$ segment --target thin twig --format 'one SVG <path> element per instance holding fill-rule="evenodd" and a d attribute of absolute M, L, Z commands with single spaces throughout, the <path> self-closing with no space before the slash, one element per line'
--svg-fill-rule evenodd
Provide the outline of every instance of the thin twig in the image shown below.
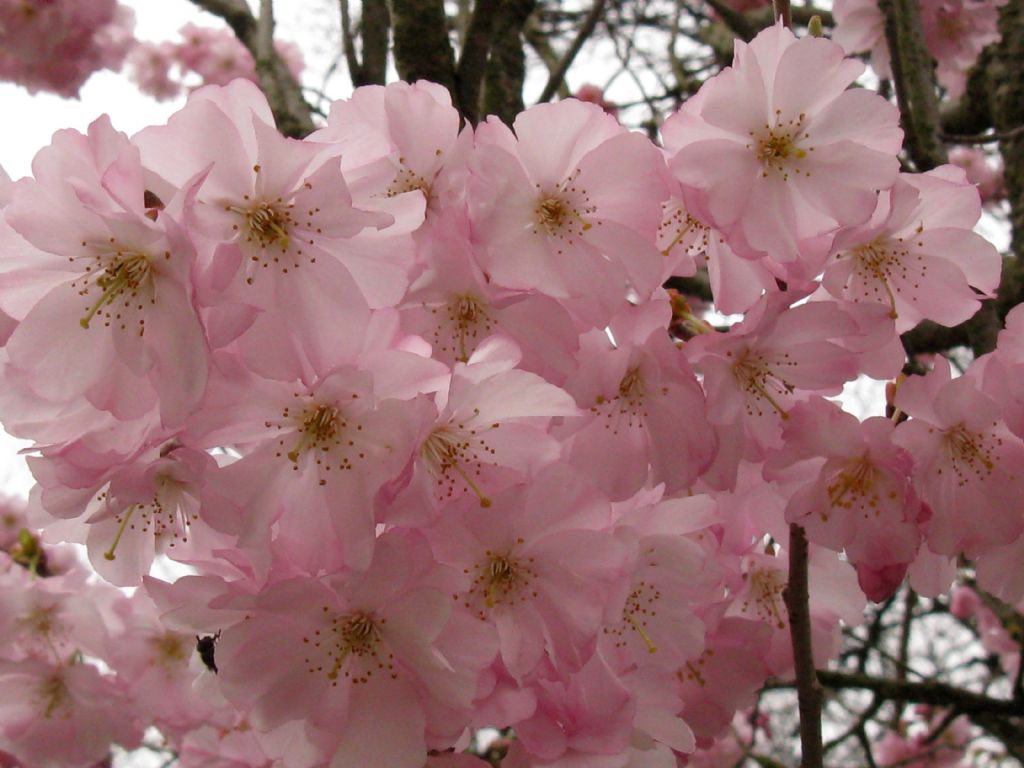
<path fill-rule="evenodd" d="M 588 38 L 592 35 L 604 11 L 606 0 L 594 0 L 593 6 L 585 18 L 576 36 L 565 53 L 552 71 L 537 103 L 545 103 L 550 101 L 558 91 L 559 85 L 563 82 L 568 69 Z"/>
<path fill-rule="evenodd" d="M 362 84 L 362 66 L 358 59 L 352 30 L 350 9 L 348 0 L 340 0 L 341 29 L 342 35 L 343 51 L 353 86 L 357 87 Z"/>
<path fill-rule="evenodd" d="M 960 144 L 984 144 L 997 142 L 1011 139 L 1024 134 L 1024 125 L 1015 128 L 999 132 L 988 132 L 980 134 L 969 135 L 943 134 L 942 138 L 945 142 Z"/>

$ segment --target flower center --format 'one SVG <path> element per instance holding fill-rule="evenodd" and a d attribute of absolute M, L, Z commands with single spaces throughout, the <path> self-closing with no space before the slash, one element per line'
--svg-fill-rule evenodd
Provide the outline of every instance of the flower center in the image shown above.
<path fill-rule="evenodd" d="M 534 209 L 535 222 L 537 226 L 532 230 L 535 234 L 540 233 L 538 227 L 542 227 L 548 236 L 571 242 L 573 238 L 581 236 L 593 226 L 584 217 L 596 212 L 596 207 L 589 204 L 589 198 L 585 190 L 575 185 L 575 181 L 579 173 L 578 169 L 553 192 L 547 193 L 542 192 Z"/>
<path fill-rule="evenodd" d="M 762 176 L 766 177 L 775 172 L 779 172 L 787 181 L 790 171 L 800 172 L 794 161 L 804 159 L 813 148 L 805 149 L 799 145 L 809 137 L 803 130 L 803 124 L 806 118 L 806 114 L 800 114 L 797 119 L 773 126 L 765 125 L 763 133 L 756 140 L 755 155 L 763 167 Z M 781 119 L 781 114 L 776 110 L 776 120 Z M 755 138 L 754 132 L 750 132 L 751 139 Z"/>
<path fill-rule="evenodd" d="M 762 355 L 747 351 L 733 363 L 732 369 L 733 377 L 743 392 L 753 397 L 747 399 L 746 406 L 747 413 L 752 416 L 762 416 L 764 412 L 759 405 L 760 401 L 766 401 L 784 420 L 788 418 L 788 414 L 778 398 L 791 394 L 795 388 L 779 376 L 774 369 Z M 731 357 L 733 352 L 726 352 L 727 356 Z M 784 359 L 789 357 L 788 353 L 783 354 Z"/>
<path fill-rule="evenodd" d="M 95 279 L 79 288 L 79 280 L 72 282 L 72 287 L 78 288 L 79 295 L 86 297 L 95 286 L 101 294 L 92 302 L 79 322 L 82 328 L 88 329 L 93 319 L 98 315 L 104 319 L 104 325 L 108 327 L 113 323 L 118 323 L 122 329 L 126 328 L 126 315 L 135 310 L 142 310 L 144 305 L 138 302 L 140 292 L 147 292 L 149 302 L 153 304 L 152 287 L 153 272 L 148 255 L 137 251 L 123 251 L 119 249 L 110 253 L 94 256 L 95 263 L 85 267 L 86 279 L 95 275 Z M 145 319 L 139 317 L 139 336 L 144 334 Z M 169 259 L 169 253 L 164 255 Z"/>
<path fill-rule="evenodd" d="M 126 530 L 137 531 L 141 534 L 151 531 L 157 541 L 170 535 L 169 547 L 174 547 L 177 542 L 187 543 L 190 524 L 198 519 L 198 513 L 186 507 L 186 500 L 183 495 L 184 484 L 165 474 L 161 474 L 156 477 L 154 494 L 152 500 L 146 503 L 130 504 L 115 515 L 114 519 L 119 525 L 111 545 L 103 554 L 106 560 L 111 561 L 116 560 L 116 550 Z M 106 491 L 99 498 L 106 498 Z"/>
<path fill-rule="evenodd" d="M 434 335 L 435 339 L 444 352 L 448 345 L 445 343 L 449 336 L 455 343 L 456 347 L 452 351 L 456 353 L 456 359 L 465 363 L 474 350 L 480 337 L 486 335 L 495 325 L 483 301 L 471 293 L 453 295 L 444 309 L 447 322 L 450 326 L 450 332 L 443 334 L 446 338 L 442 341 L 442 327 L 438 328 Z"/>
<path fill-rule="evenodd" d="M 874 300 L 881 299 L 883 291 L 891 309 L 890 316 L 896 318 L 895 296 L 890 282 L 894 277 L 906 281 L 909 277 L 905 259 L 910 255 L 910 251 L 900 245 L 902 240 L 893 241 L 887 238 L 881 237 L 856 247 L 848 253 L 855 261 L 854 272 L 864 282 L 871 285 L 873 294 L 870 298 Z M 922 272 L 927 269 L 923 266 Z"/>
<path fill-rule="evenodd" d="M 523 558 L 514 556 L 511 552 L 497 553 L 487 549 L 484 554 L 484 559 L 476 564 L 474 576 L 469 595 L 481 598 L 483 605 L 477 607 L 477 616 L 482 619 L 486 618 L 486 611 L 500 605 L 512 606 L 538 594 L 530 588 L 537 575 L 532 566 L 535 558 L 529 557 Z M 516 544 L 522 544 L 524 539 L 518 538 Z M 469 609 L 471 605 L 468 600 L 465 604 Z"/>
<path fill-rule="evenodd" d="M 945 431 L 943 435 L 943 441 L 959 485 L 963 486 L 972 479 L 983 479 L 991 475 L 995 468 L 990 448 L 986 445 L 985 436 L 968 430 L 962 423 Z"/>
<path fill-rule="evenodd" d="M 326 639 L 319 629 L 311 636 L 303 637 L 303 643 L 311 647 L 312 652 L 326 652 L 326 663 L 330 665 L 325 674 L 335 687 L 342 676 L 355 684 L 366 683 L 377 672 L 387 673 L 393 679 L 398 676 L 395 666 L 393 653 L 388 652 L 385 657 L 382 645 L 382 628 L 386 623 L 386 619 L 376 617 L 372 612 L 356 611 L 331 617 Z M 307 658 L 309 673 L 324 672 L 324 665 L 314 662 Z M 324 605 L 323 612 L 328 615 L 331 609 Z"/>
<path fill-rule="evenodd" d="M 850 460 L 826 488 L 831 507 L 849 510 L 856 505 L 865 506 L 875 511 L 877 516 L 880 497 L 876 487 L 879 479 L 879 471 L 866 455 Z M 823 513 L 823 519 L 827 519 L 827 515 Z"/>
<path fill-rule="evenodd" d="M 755 566 L 745 577 L 748 581 L 749 591 L 742 605 L 742 609 L 745 613 L 749 607 L 763 620 L 775 624 L 778 629 L 784 629 L 786 625 L 784 616 L 783 593 L 787 583 L 786 576 L 779 570 Z"/>
<path fill-rule="evenodd" d="M 52 675 L 43 681 L 37 690 L 38 703 L 42 706 L 44 717 L 48 719 L 53 717 L 60 707 L 70 707 L 67 688 L 59 670 Z"/>
<path fill-rule="evenodd" d="M 617 625 L 604 628 L 603 633 L 617 636 L 614 646 L 621 648 L 627 645 L 627 638 L 632 634 L 638 635 L 649 653 L 657 653 L 657 647 L 647 629 L 650 620 L 657 615 L 657 604 L 662 594 L 652 583 L 642 580 L 635 584 L 624 605 L 621 622 Z"/>
<path fill-rule="evenodd" d="M 287 251 L 290 243 L 289 234 L 293 221 L 289 211 L 292 206 L 287 206 L 280 202 L 275 203 L 259 202 L 248 208 L 231 207 L 228 209 L 243 216 L 247 230 L 246 242 L 254 242 L 263 248 L 277 248 L 283 253 Z"/>
<path fill-rule="evenodd" d="M 475 429 L 466 430 L 462 425 L 444 425 L 434 429 L 425 441 L 421 450 L 421 455 L 431 473 L 436 477 L 439 488 L 446 491 L 445 498 L 454 496 L 456 483 L 455 476 L 461 478 L 469 489 L 479 498 L 480 506 L 486 508 L 491 506 L 492 501 L 481 489 L 472 475 L 480 476 L 481 470 L 480 454 L 494 453 L 478 435 Z"/>

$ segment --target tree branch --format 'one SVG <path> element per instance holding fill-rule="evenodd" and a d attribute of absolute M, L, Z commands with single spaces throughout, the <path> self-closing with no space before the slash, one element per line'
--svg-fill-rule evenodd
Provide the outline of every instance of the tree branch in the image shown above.
<path fill-rule="evenodd" d="M 574 39 L 554 70 L 551 71 L 548 81 L 537 103 L 548 103 L 558 91 L 559 86 L 564 80 L 565 76 L 573 61 L 588 38 L 592 35 L 603 14 L 607 0 L 594 0 L 592 8 L 585 18 Z"/>
<path fill-rule="evenodd" d="M 510 126 L 515 118 L 524 108 L 522 92 L 525 75 L 525 56 L 523 48 L 524 31 L 536 6 L 536 0 L 502 0 L 499 8 L 491 43 L 490 55 L 486 66 L 483 115 L 494 115 Z M 530 45 L 536 45 L 531 37 Z M 540 41 L 546 43 L 541 34 Z"/>
<path fill-rule="evenodd" d="M 1006 717 L 1024 717 L 1024 704 L 1012 701 L 993 698 L 937 681 L 911 682 L 871 677 L 867 675 L 826 670 L 817 670 L 817 680 L 825 687 L 838 690 L 857 689 L 870 691 L 887 700 L 899 700 L 945 707 L 954 707 L 964 714 L 988 714 Z"/>
<path fill-rule="evenodd" d="M 941 133 L 932 61 L 925 46 L 919 8 L 916 0 L 880 0 L 879 6 L 885 20 L 885 33 L 891 56 L 891 66 L 908 152 L 917 170 L 923 172 L 945 163 L 947 159 L 946 151 L 940 139 Z"/>
<path fill-rule="evenodd" d="M 476 0 L 475 5 L 466 30 L 465 41 L 456 70 L 456 78 L 460 107 L 467 120 L 474 125 L 478 122 L 481 105 L 481 91 L 496 18 L 502 0 Z"/>
<path fill-rule="evenodd" d="M 389 8 L 394 34 L 394 54 L 396 67 L 401 78 L 409 82 L 425 79 L 442 85 L 448 89 L 455 104 L 459 103 L 456 86 L 454 54 L 448 37 L 447 22 L 443 0 L 389 0 Z"/>
<path fill-rule="evenodd" d="M 384 85 L 386 81 L 388 46 L 388 38 L 391 22 L 386 0 L 363 0 L 362 4 L 361 31 L 363 55 L 362 71 L 364 84 Z"/>
<path fill-rule="evenodd" d="M 808 577 L 808 544 L 804 529 L 796 524 L 790 524 L 789 578 L 784 593 L 784 600 L 788 613 L 799 704 L 801 748 L 801 768 L 823 768 L 823 751 L 821 718 L 823 692 L 815 673 L 810 619 Z"/>
<path fill-rule="evenodd" d="M 260 87 L 266 95 L 279 130 L 287 136 L 303 137 L 314 130 L 311 108 L 303 97 L 301 88 L 272 44 L 273 20 L 270 0 L 261 0 L 261 19 L 265 19 L 262 26 L 252 14 L 245 0 L 191 0 L 196 6 L 223 19 L 254 58 Z M 268 33 L 271 41 L 268 47 L 266 40 Z M 265 42 L 261 49 L 261 39 Z"/>
<path fill-rule="evenodd" d="M 353 87 L 358 87 L 363 84 L 363 69 L 356 54 L 354 36 L 352 30 L 349 0 L 339 0 L 341 21 L 342 45 L 344 55 Z"/>

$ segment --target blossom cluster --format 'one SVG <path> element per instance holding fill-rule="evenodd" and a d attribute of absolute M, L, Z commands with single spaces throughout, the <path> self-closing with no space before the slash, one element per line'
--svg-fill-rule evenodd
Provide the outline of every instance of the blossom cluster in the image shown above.
<path fill-rule="evenodd" d="M 999 10 L 1008 0 L 922 0 L 919 4 L 925 47 L 937 64 L 936 73 L 938 81 L 950 98 L 956 99 L 963 95 L 967 81 L 967 74 L 985 47 L 1000 40 L 998 28 Z M 833 8 L 836 25 L 833 37 L 849 53 L 870 52 L 871 63 L 879 78 L 891 78 L 890 55 L 884 32 L 884 19 L 877 0 L 836 0 Z"/>
<path fill-rule="evenodd" d="M 30 92 L 49 91 L 65 97 L 77 97 L 80 88 L 93 73 L 102 69 L 118 70 L 134 41 L 133 33 L 135 18 L 131 9 L 113 0 L 0 0 L 0 80 L 14 82 L 27 88 Z"/>
<path fill-rule="evenodd" d="M 598 106 L 571 99 L 525 110 L 510 128 L 494 119 L 466 128 L 443 88 L 424 82 L 364 88 L 332 106 L 326 125 L 302 141 L 280 136 L 261 92 L 245 79 L 199 89 L 168 122 L 125 137 L 101 117 L 84 134 L 61 130 L 33 162 L 34 177 L 0 185 L 0 306 L 4 341 L 0 417 L 10 433 L 33 442 L 34 487 L 20 540 L 0 557 L 5 587 L 0 627 L 14 655 L 0 661 L 0 691 L 19 690 L 17 712 L 0 708 L 0 747 L 26 765 L 90 765 L 155 724 L 184 766 L 482 766 L 462 751 L 476 727 L 513 728 L 507 766 L 671 768 L 724 734 L 767 677 L 793 674 L 785 605 L 791 522 L 810 538 L 810 607 L 816 664 L 836 652 L 840 622 L 857 623 L 867 598 L 885 600 L 907 576 L 924 595 L 949 589 L 959 555 L 977 559 L 979 583 L 1011 602 L 1020 601 L 1024 518 L 1016 501 L 1024 491 L 1024 314 L 1012 313 L 998 349 L 955 379 L 941 357 L 927 375 L 903 380 L 899 334 L 925 319 L 950 325 L 968 319 L 999 283 L 1000 256 L 973 228 L 981 212 L 977 189 L 952 165 L 921 175 L 900 173 L 901 132 L 893 105 L 853 83 L 864 68 L 827 39 L 800 39 L 780 25 L 764 31 L 663 126 L 663 147 L 625 129 Z M 112 585 L 138 588 L 130 599 L 97 583 L 91 603 L 72 597 L 81 571 L 41 573 L 32 553 L 60 542 L 82 543 L 96 572 Z M 828 398 L 861 374 L 892 381 L 893 418 L 855 419 Z M 716 308 L 744 319 L 722 330 L 662 284 L 706 267 Z M 164 557 L 187 569 L 177 580 L 152 575 Z"/>
<path fill-rule="evenodd" d="M 178 32 L 182 40 L 158 42 L 140 41 L 133 46 L 126 61 L 129 76 L 142 92 L 159 101 L 173 99 L 191 86 L 190 80 L 197 79 L 198 85 L 226 85 L 238 77 L 256 82 L 256 65 L 251 53 L 227 27 L 211 28 L 188 23 Z M 274 46 L 297 82 L 304 67 L 304 59 L 298 47 L 288 42 L 276 41 Z"/>

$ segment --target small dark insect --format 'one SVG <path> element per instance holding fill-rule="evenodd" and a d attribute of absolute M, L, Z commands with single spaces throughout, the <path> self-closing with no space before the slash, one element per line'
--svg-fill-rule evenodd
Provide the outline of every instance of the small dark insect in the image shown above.
<path fill-rule="evenodd" d="M 220 636 L 221 632 L 218 630 L 215 635 L 201 637 L 196 635 L 196 649 L 206 667 L 216 674 L 218 671 L 215 661 L 215 645 Z"/>

